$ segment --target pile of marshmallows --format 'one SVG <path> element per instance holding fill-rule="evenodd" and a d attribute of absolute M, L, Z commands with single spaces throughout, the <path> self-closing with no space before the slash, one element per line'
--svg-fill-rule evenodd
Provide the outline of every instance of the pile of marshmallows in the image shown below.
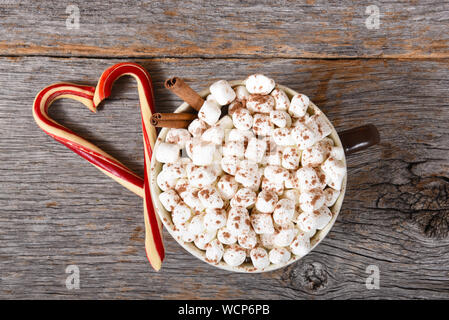
<path fill-rule="evenodd" d="M 205 251 L 206 261 L 217 265 L 222 259 L 230 266 L 238 266 L 251 261 L 255 269 L 262 270 L 271 264 L 282 265 L 295 258 L 306 255 L 311 249 L 310 239 L 316 231 L 324 228 L 332 219 L 330 208 L 337 201 L 346 171 L 343 148 L 335 146 L 333 140 L 328 137 L 332 130 L 322 113 L 309 108 L 309 97 L 299 93 L 290 100 L 284 91 L 275 87 L 275 81 L 259 73 L 248 77 L 244 86 L 238 86 L 233 89 L 226 80 L 217 81 L 210 86 L 210 94 L 200 110 L 197 118 L 185 129 L 169 129 L 165 141 L 160 143 L 156 150 L 156 159 L 165 164 L 157 177 L 157 184 L 163 192 L 159 196 L 160 202 L 171 215 L 175 230 L 175 235 L 179 241 L 192 242 L 200 249 Z M 228 106 L 227 113 L 222 117 L 222 106 Z"/>

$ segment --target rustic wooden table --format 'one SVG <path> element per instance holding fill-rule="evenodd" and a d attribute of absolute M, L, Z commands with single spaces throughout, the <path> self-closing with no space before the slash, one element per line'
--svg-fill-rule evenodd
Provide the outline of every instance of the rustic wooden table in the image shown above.
<path fill-rule="evenodd" d="M 371 8 L 367 2 L 339 1 L 333 4 L 323 1 L 239 1 L 152 1 L 147 3 L 130 1 L 73 1 L 69 7 L 66 2 L 44 1 L 0 1 L 0 298 L 13 299 L 58 298 L 219 299 L 449 298 L 449 3 L 438 1 L 375 1 Z M 233 274 L 216 269 L 194 258 L 165 233 L 167 258 L 160 273 L 153 272 L 145 257 L 141 199 L 103 175 L 95 168 L 43 133 L 33 121 L 31 107 L 37 91 L 53 82 L 66 81 L 94 85 L 104 68 L 121 61 L 135 61 L 147 68 L 153 77 L 158 111 L 172 111 L 181 101 L 163 87 L 164 79 L 176 75 L 185 78 L 194 89 L 203 89 L 216 79 L 236 79 L 257 72 L 269 75 L 277 81 L 307 94 L 327 114 L 339 131 L 366 123 L 376 123 L 383 141 L 379 145 L 348 158 L 348 187 L 342 211 L 327 238 L 309 255 L 287 268 L 264 274 Z M 56 119 L 89 139 L 139 173 L 143 172 L 143 161 L 139 106 L 135 81 L 128 78 L 119 80 L 112 96 L 97 115 L 73 102 L 59 100 L 51 113 Z M 79 268 L 80 288 L 71 290 L 66 287 L 66 269 L 70 264 Z M 379 288 L 369 290 L 365 282 L 370 275 L 369 266 L 377 266 L 380 273 Z"/>

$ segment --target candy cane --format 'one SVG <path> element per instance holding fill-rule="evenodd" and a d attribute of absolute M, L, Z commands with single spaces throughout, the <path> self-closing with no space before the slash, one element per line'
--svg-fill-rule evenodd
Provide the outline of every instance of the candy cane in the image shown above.
<path fill-rule="evenodd" d="M 121 63 L 108 68 L 101 76 L 96 88 L 88 86 L 83 86 L 66 83 L 61 83 L 49 86 L 38 93 L 34 102 L 33 115 L 36 122 L 45 132 L 93 164 L 101 171 L 144 199 L 144 214 L 146 235 L 145 244 L 147 258 L 155 270 L 159 270 L 164 256 L 164 248 L 161 235 L 162 225 L 154 210 L 151 199 L 148 181 L 151 155 L 156 135 L 156 131 L 150 124 L 151 115 L 154 111 L 153 94 L 150 76 L 141 66 L 131 63 Z M 136 78 L 141 106 L 145 159 L 144 165 L 145 175 L 144 180 L 111 156 L 65 127 L 50 118 L 48 112 L 50 105 L 56 100 L 62 98 L 70 98 L 80 101 L 95 113 L 99 103 L 110 95 L 113 82 L 124 75 L 131 75 Z"/>
<path fill-rule="evenodd" d="M 33 110 L 33 115 L 36 122 L 41 129 L 56 140 L 63 144 L 73 151 L 81 156 L 94 165 L 101 171 L 115 180 L 139 196 L 143 197 L 143 179 L 137 175 L 117 160 L 96 146 L 50 118 L 48 114 L 49 108 L 54 101 L 63 98 L 68 98 L 76 100 L 82 103 L 92 111 L 96 113 L 96 106 L 93 102 L 95 87 L 71 84 L 72 83 L 58 83 L 49 86 L 40 91 L 35 98 Z"/>
<path fill-rule="evenodd" d="M 119 63 L 107 69 L 101 76 L 96 88 L 93 100 L 95 106 L 110 95 L 113 83 L 119 78 L 125 75 L 132 75 L 137 81 L 139 97 L 141 108 L 142 128 L 144 144 L 144 207 L 145 229 L 146 233 L 145 238 L 145 246 L 148 259 L 155 270 L 159 270 L 165 255 L 162 239 L 162 224 L 158 216 L 155 212 L 151 198 L 149 178 L 150 174 L 150 162 L 157 135 L 156 130 L 150 123 L 152 114 L 155 112 L 152 86 L 150 75 L 144 68 L 137 64 L 133 63 Z"/>

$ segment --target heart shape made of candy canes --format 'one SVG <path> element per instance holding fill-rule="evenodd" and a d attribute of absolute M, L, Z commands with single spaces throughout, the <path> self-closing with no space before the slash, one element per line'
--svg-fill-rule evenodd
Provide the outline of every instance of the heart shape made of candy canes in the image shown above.
<path fill-rule="evenodd" d="M 56 83 L 45 88 L 38 93 L 33 104 L 33 117 L 40 128 L 46 133 L 94 165 L 102 172 L 144 199 L 145 243 L 146 255 L 151 265 L 156 271 L 160 269 L 165 253 L 162 238 L 162 224 L 154 209 L 150 193 L 150 161 L 156 137 L 156 130 L 150 123 L 151 115 L 155 112 L 153 90 L 150 75 L 143 67 L 134 63 L 119 63 L 105 70 L 99 80 L 96 87 L 64 83 Z M 96 112 L 97 106 L 105 99 L 110 96 L 112 87 L 115 81 L 125 75 L 131 75 L 137 80 L 139 98 L 141 107 L 142 129 L 144 144 L 144 180 L 131 170 L 114 158 L 90 142 L 50 118 L 48 111 L 53 102 L 62 98 L 68 98 L 81 102 L 93 112 Z"/>

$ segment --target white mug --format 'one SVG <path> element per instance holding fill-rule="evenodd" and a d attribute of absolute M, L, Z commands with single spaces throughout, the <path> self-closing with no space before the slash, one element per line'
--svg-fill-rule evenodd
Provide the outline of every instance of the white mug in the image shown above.
<path fill-rule="evenodd" d="M 287 266 L 303 258 L 293 255 L 287 263 L 280 265 L 271 264 L 263 270 L 255 269 L 251 263 L 247 263 L 237 266 L 230 266 L 223 261 L 216 264 L 212 264 L 206 260 L 205 251 L 199 249 L 192 243 L 187 243 L 176 237 L 174 231 L 174 225 L 171 219 L 171 214 L 167 212 L 159 200 L 159 195 L 161 192 L 156 182 L 157 176 L 162 169 L 162 163 L 157 161 L 155 155 L 158 151 L 158 145 L 164 140 L 169 129 L 163 128 L 160 132 L 156 141 L 151 163 L 150 190 L 155 210 L 162 221 L 165 227 L 171 235 L 183 248 L 199 259 L 218 268 L 234 272 L 253 273 L 272 271 Z M 376 128 L 372 125 L 355 128 L 344 132 L 339 135 L 329 120 L 325 117 L 332 130 L 331 134 L 328 136 L 333 140 L 335 145 L 344 148 L 346 155 L 366 148 L 379 142 L 379 135 Z M 337 218 L 340 211 L 345 193 L 347 177 L 345 175 L 342 185 L 339 197 L 330 209 L 332 213 L 332 219 L 322 230 L 318 230 L 310 240 L 312 250 L 323 240 L 333 226 Z M 290 99 L 299 93 L 289 88 L 278 84 L 277 87 L 285 91 Z M 176 109 L 175 113 L 186 112 L 192 110 L 190 106 L 185 102 Z M 308 112 L 313 114 L 320 109 L 311 101 Z M 232 87 L 245 84 L 243 80 L 229 81 Z M 199 94 L 204 98 L 210 93 L 209 89 L 200 92 Z M 346 167 L 346 158 L 344 157 L 342 160 Z"/>

